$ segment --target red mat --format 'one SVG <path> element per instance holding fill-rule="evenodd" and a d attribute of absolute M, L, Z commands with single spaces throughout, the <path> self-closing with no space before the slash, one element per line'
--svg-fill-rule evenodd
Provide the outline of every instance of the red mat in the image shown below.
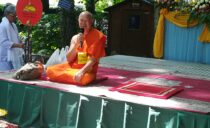
<path fill-rule="evenodd" d="M 176 93 L 181 91 L 184 89 L 180 87 L 169 87 L 156 85 L 152 84 L 148 84 L 134 81 L 129 81 L 131 82 L 128 82 L 119 86 L 120 87 L 114 87 L 109 90 L 112 91 L 117 91 L 130 94 L 138 95 L 142 96 L 146 96 L 156 98 L 167 99 L 172 96 Z"/>
<path fill-rule="evenodd" d="M 100 75 L 107 76 L 108 78 L 106 81 L 100 82 L 101 85 L 113 87 L 117 87 L 128 81 L 132 80 L 136 78 L 142 77 L 155 78 L 163 78 L 169 80 L 179 81 L 181 82 L 179 85 L 179 86 L 184 88 L 184 90 L 179 93 L 176 93 L 174 96 L 187 99 L 199 100 L 201 101 L 210 102 L 210 80 L 205 80 L 197 79 L 187 78 L 171 75 L 162 74 L 148 73 L 136 71 L 132 71 L 124 70 L 109 68 L 100 67 L 98 71 L 99 76 Z"/>

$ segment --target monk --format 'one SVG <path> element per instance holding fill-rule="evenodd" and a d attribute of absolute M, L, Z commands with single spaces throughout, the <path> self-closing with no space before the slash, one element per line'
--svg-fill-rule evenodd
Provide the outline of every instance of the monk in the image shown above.
<path fill-rule="evenodd" d="M 66 56 L 68 61 L 62 64 L 61 64 L 50 66 L 46 69 L 46 74 L 50 81 L 65 83 L 70 84 L 82 85 L 86 85 L 95 80 L 96 79 L 96 75 L 99 62 L 99 59 L 104 56 L 105 56 L 105 46 L 106 38 L 104 34 L 98 30 L 94 28 L 93 27 L 93 17 L 91 13 L 87 11 L 81 12 L 78 19 L 79 27 L 85 31 L 83 32 L 73 36 L 70 43 L 70 47 L 68 52 Z"/>

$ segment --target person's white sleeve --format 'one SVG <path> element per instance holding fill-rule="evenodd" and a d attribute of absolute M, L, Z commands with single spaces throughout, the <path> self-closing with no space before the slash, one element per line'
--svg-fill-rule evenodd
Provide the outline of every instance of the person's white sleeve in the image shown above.
<path fill-rule="evenodd" d="M 0 27 L 0 45 L 3 47 L 7 48 L 11 48 L 14 42 L 9 41 L 8 35 L 7 34 L 6 29 L 5 29 L 2 27 Z"/>

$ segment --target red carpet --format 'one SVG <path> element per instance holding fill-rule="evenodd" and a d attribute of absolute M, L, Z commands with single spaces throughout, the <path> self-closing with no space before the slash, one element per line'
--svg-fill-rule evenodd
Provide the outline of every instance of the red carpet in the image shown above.
<path fill-rule="evenodd" d="M 101 84 L 106 86 L 117 87 L 130 80 L 141 77 L 156 78 L 162 78 L 170 80 L 178 81 L 182 82 L 179 85 L 179 86 L 184 88 L 184 90 L 179 93 L 175 94 L 176 97 L 203 101 L 210 102 L 210 81 L 208 80 L 195 79 L 180 77 L 171 75 L 157 74 L 141 72 L 133 71 L 122 70 L 109 68 L 99 68 L 98 73 L 99 75 L 103 76 L 107 76 L 108 78 L 107 80 L 100 83 Z"/>
<path fill-rule="evenodd" d="M 167 99 L 177 93 L 183 90 L 183 88 L 173 87 L 169 87 L 156 85 L 143 83 L 140 82 L 130 81 L 126 83 L 121 85 L 118 87 L 114 87 L 109 90 L 112 91 L 117 91 L 130 94 L 138 95 L 142 96 L 146 96 L 156 98 Z"/>

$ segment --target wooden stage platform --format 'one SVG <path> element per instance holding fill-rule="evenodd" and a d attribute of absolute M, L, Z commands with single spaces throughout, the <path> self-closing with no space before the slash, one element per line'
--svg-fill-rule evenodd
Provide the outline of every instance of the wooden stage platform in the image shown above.
<path fill-rule="evenodd" d="M 52 127 L 87 128 L 154 128 L 155 125 L 158 128 L 210 128 L 210 119 L 209 115 L 210 109 L 210 65 L 172 61 L 148 58 L 118 55 L 103 57 L 100 63 L 99 74 L 109 78 L 108 79 L 85 87 L 56 83 L 48 81 L 37 80 L 31 81 L 21 81 L 12 79 L 11 76 L 14 72 L 4 72 L 0 73 L 0 108 L 6 108 L 10 113 L 6 119 L 11 122 L 18 124 L 23 127 L 27 127 L 31 126 L 36 127 Z M 132 80 L 154 84 L 158 84 L 166 86 L 182 86 L 184 90 L 168 99 L 161 99 L 134 95 L 122 93 L 115 91 L 109 91 L 109 89 L 120 84 Z"/>

